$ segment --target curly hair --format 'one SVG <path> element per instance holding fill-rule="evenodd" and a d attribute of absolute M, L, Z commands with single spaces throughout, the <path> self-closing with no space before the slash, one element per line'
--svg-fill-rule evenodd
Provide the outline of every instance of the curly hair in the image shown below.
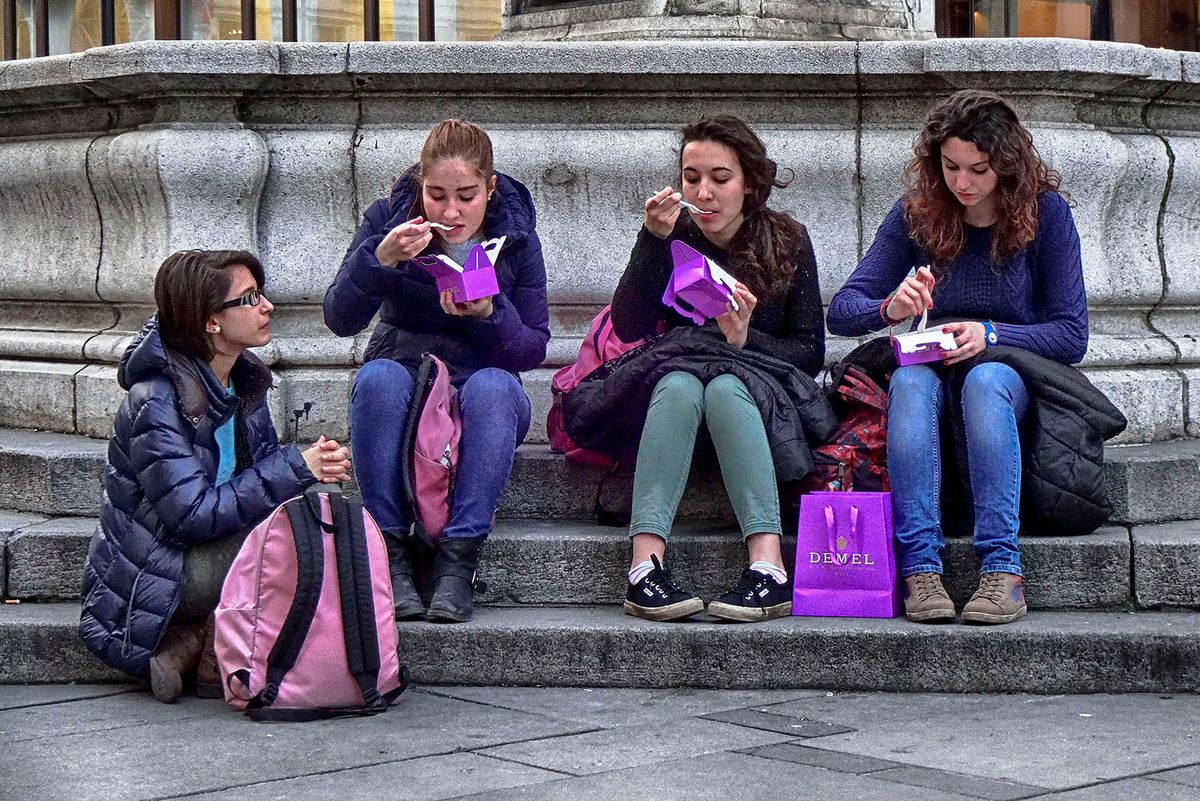
<path fill-rule="evenodd" d="M 711 141 L 728 146 L 737 154 L 747 190 L 743 207 L 744 220 L 728 247 L 732 261 L 730 267 L 761 300 L 780 297 L 786 293 L 791 284 L 796 266 L 792 258 L 797 245 L 805 236 L 804 227 L 788 214 L 774 211 L 765 206 L 773 188 L 786 188 L 792 181 L 777 178 L 778 165 L 767 156 L 765 146 L 745 121 L 734 115 L 717 115 L 701 118 L 682 128 L 679 154 L 681 175 L 683 150 L 689 142 Z"/>
<path fill-rule="evenodd" d="M 934 105 L 913 143 L 914 155 L 904 169 L 903 176 L 908 190 L 903 201 L 903 212 L 913 241 L 930 255 L 935 271 L 944 273 L 950 261 L 961 251 L 964 241 L 963 207 L 946 184 L 941 161 L 941 147 L 950 137 L 969 142 L 989 157 L 990 166 L 998 178 L 995 190 L 996 221 L 993 227 L 990 260 L 995 270 L 1029 246 L 1036 237 L 1038 225 L 1038 194 L 1047 191 L 1060 191 L 1060 174 L 1048 168 L 1039 156 L 1030 134 L 1021 124 L 1014 110 L 1001 96 L 982 90 L 962 90 Z"/>

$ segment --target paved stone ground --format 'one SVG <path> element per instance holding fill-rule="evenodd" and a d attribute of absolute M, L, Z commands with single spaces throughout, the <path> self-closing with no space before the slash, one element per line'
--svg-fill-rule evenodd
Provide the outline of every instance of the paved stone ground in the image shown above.
<path fill-rule="evenodd" d="M 1067 801 L 1192 801 L 1200 796 L 1200 695 L 1027 696 L 841 693 L 818 691 L 726 691 L 432 687 L 414 689 L 383 717 L 282 725 L 254 724 L 217 701 L 186 700 L 169 707 L 128 686 L 0 686 L 0 798 L 4 801 L 197 799 L 228 801 L 331 799 L 593 799 L 652 798 L 660 801 L 806 798 L 827 801 L 953 801 L 1034 798 Z"/>

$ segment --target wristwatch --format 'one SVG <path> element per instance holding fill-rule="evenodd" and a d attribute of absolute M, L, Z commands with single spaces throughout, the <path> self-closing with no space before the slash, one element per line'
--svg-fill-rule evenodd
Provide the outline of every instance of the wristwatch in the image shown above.
<path fill-rule="evenodd" d="M 980 322 L 984 326 L 985 332 L 985 340 L 988 347 L 995 346 L 998 342 L 998 336 L 993 323 L 985 321 Z"/>

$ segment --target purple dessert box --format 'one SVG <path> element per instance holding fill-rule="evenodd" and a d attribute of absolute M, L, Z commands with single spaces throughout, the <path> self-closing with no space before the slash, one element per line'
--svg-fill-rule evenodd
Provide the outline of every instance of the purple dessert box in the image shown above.
<path fill-rule="evenodd" d="M 501 238 L 474 245 L 469 252 L 465 264 L 460 266 L 449 257 L 442 254 L 422 256 L 414 260 L 435 278 L 439 292 L 449 290 L 456 304 L 496 295 L 499 291 L 493 260 L 499 252 L 505 238 Z"/>
<path fill-rule="evenodd" d="M 718 265 L 694 249 L 680 241 L 676 240 L 670 244 L 674 267 L 662 299 L 663 303 L 699 325 L 710 319 L 726 312 L 726 307 L 733 299 L 734 279 Z"/>

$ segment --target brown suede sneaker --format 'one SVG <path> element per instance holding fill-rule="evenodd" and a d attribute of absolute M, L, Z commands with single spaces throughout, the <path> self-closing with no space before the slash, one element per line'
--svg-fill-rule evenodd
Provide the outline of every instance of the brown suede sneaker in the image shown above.
<path fill-rule="evenodd" d="M 905 613 L 908 620 L 916 622 L 941 622 L 952 621 L 955 617 L 955 606 L 944 588 L 939 574 L 930 572 L 911 575 L 905 578 L 907 586 L 907 595 L 905 599 Z"/>
<path fill-rule="evenodd" d="M 1000 572 L 989 572 L 981 575 L 979 587 L 963 609 L 962 618 L 964 622 L 984 624 L 1001 624 L 1011 622 L 1025 615 L 1027 611 L 1021 576 Z"/>

